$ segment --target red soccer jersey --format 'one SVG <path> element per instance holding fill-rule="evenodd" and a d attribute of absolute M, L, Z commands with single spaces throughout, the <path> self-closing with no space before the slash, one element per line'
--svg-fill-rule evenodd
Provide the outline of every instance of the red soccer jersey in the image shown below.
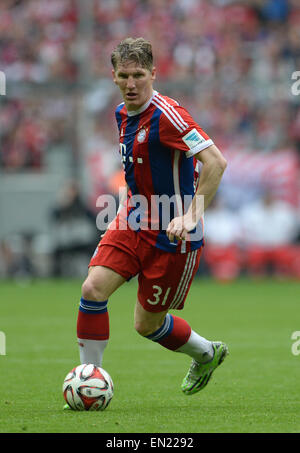
<path fill-rule="evenodd" d="M 116 117 L 119 129 L 120 139 L 120 152 L 122 157 L 125 174 L 125 179 L 129 187 L 128 205 L 126 214 L 129 225 L 134 225 L 134 229 L 138 230 L 142 238 L 158 248 L 170 252 L 184 253 L 199 248 L 203 243 L 203 221 L 199 222 L 196 233 L 191 240 L 170 242 L 166 234 L 167 225 L 175 216 L 183 214 L 194 196 L 197 184 L 197 161 L 193 156 L 214 143 L 193 119 L 189 113 L 174 100 L 154 91 L 153 96 L 139 111 L 128 112 L 124 103 L 120 104 L 116 110 Z"/>

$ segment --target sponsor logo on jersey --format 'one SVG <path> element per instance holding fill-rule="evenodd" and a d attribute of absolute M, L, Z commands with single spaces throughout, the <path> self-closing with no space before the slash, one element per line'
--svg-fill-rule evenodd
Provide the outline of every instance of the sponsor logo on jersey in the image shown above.
<path fill-rule="evenodd" d="M 194 128 L 183 137 L 182 139 L 187 146 L 191 149 L 200 144 L 204 142 L 205 142 L 205 140 L 203 136 Z"/>

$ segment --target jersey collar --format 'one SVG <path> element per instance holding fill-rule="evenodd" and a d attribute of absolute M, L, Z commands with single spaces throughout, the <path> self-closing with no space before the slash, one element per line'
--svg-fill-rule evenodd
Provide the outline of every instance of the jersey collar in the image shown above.
<path fill-rule="evenodd" d="M 154 90 L 153 89 L 152 95 L 148 101 L 144 104 L 137 110 L 129 111 L 127 111 L 127 114 L 129 117 L 138 115 L 139 114 L 145 111 L 149 106 L 150 105 L 153 98 L 158 92 Z"/>

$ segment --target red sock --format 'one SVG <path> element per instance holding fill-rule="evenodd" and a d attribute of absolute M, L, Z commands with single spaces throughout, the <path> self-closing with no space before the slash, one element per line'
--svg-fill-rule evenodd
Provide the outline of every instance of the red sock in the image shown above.
<path fill-rule="evenodd" d="M 77 336 L 78 338 L 94 340 L 107 340 L 109 337 L 109 317 L 107 309 L 107 301 L 101 302 L 85 301 L 82 297 L 80 304 L 77 321 Z"/>
<path fill-rule="evenodd" d="M 189 340 L 191 333 L 191 328 L 187 322 L 181 318 L 175 316 L 168 313 L 165 318 L 164 325 L 163 323 L 162 327 L 152 334 L 146 337 L 153 341 L 157 342 L 167 349 L 175 351 L 182 346 Z"/>

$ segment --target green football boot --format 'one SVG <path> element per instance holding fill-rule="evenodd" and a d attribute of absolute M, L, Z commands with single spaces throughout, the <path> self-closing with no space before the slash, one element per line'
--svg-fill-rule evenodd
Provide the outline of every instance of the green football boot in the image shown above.
<path fill-rule="evenodd" d="M 207 384 L 211 378 L 213 372 L 223 361 L 228 354 L 228 349 L 226 344 L 222 342 L 211 342 L 214 350 L 214 356 L 209 362 L 202 364 L 193 359 L 190 368 L 181 385 L 182 391 L 187 395 L 191 395 L 203 389 Z"/>
<path fill-rule="evenodd" d="M 64 412 L 66 410 L 71 410 L 73 409 L 69 406 L 70 405 L 66 403 L 63 407 Z"/>

